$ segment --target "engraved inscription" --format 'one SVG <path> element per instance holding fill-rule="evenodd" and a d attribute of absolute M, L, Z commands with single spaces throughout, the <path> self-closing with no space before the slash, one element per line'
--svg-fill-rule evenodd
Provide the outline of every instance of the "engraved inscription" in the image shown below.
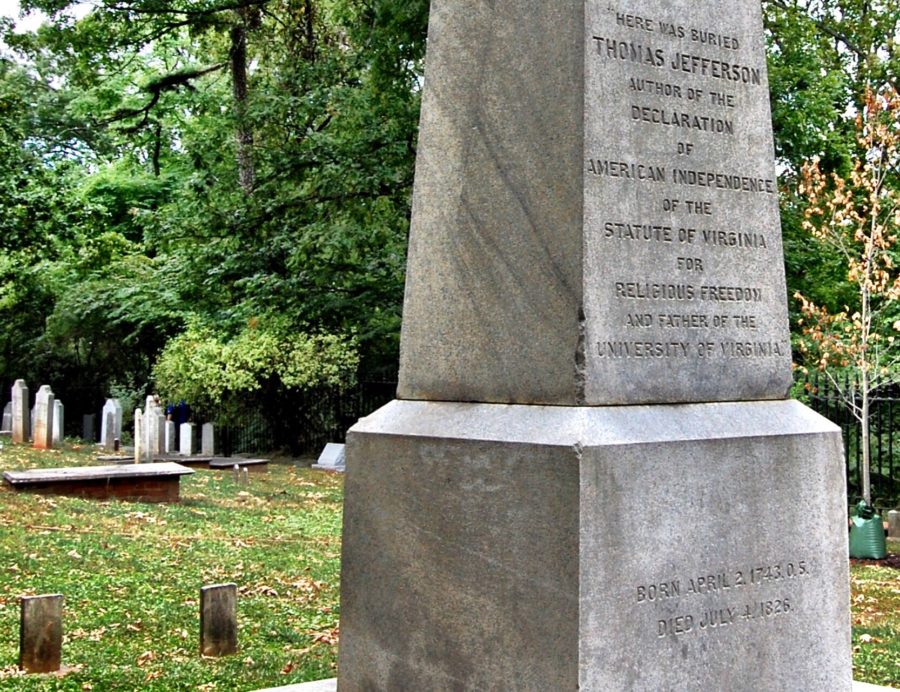
<path fill-rule="evenodd" d="M 634 603 L 642 608 L 676 600 L 680 611 L 677 615 L 656 618 L 656 634 L 658 638 L 670 636 L 674 637 L 758 621 L 765 621 L 797 612 L 797 599 L 785 591 L 790 585 L 811 576 L 810 562 L 806 558 L 721 570 L 708 574 L 672 578 L 648 584 L 639 584 L 633 587 Z M 709 595 L 731 599 L 706 608 L 691 608 L 692 597 Z M 778 589 L 775 595 L 762 594 L 770 588 Z"/>
<path fill-rule="evenodd" d="M 591 119 L 585 152 L 586 203 L 599 260 L 612 269 L 596 291 L 605 316 L 591 352 L 598 363 L 627 359 L 687 361 L 785 360 L 791 357 L 786 325 L 771 319 L 782 311 L 783 281 L 777 268 L 781 263 L 777 211 L 778 186 L 769 160 L 756 144 L 760 118 L 765 118 L 765 61 L 759 45 L 751 50 L 751 36 L 728 26 L 691 26 L 652 11 L 624 11 L 618 1 L 596 7 L 586 35 L 588 77 L 596 86 L 597 118 Z"/>

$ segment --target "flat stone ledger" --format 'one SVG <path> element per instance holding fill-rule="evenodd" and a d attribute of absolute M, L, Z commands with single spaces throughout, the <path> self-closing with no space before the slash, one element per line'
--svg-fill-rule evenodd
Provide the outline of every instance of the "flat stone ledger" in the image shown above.
<path fill-rule="evenodd" d="M 784 399 L 791 383 L 789 335 L 770 112 L 760 5 L 746 0 L 651 0 L 647 2 L 567 0 L 538 7 L 524 0 L 479 5 L 461 12 L 449 0 L 434 0 L 432 11 L 416 174 L 401 349 L 399 398 L 410 399 L 591 405 Z"/>
<path fill-rule="evenodd" d="M 795 401 L 623 407 L 554 407 L 396 401 L 357 423 L 347 437 L 348 464 L 342 557 L 339 689 L 706 690 L 851 690 L 847 541 L 840 431 Z"/>

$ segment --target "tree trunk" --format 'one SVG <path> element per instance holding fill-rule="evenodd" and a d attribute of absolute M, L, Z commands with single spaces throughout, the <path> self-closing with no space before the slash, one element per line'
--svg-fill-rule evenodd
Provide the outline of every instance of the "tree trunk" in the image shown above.
<path fill-rule="evenodd" d="M 243 8 L 237 11 L 238 20 L 231 29 L 231 43 L 230 56 L 236 128 L 235 135 L 237 151 L 237 164 L 239 183 L 243 191 L 248 194 L 252 193 L 255 183 L 255 172 L 253 156 L 253 134 L 246 117 L 248 90 L 247 57 L 247 32 L 250 21 L 249 13 L 254 12 L 256 8 Z"/>

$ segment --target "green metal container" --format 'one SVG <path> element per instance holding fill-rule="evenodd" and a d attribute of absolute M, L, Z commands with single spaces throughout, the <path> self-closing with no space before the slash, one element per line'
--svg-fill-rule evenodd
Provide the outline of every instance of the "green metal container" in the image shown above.
<path fill-rule="evenodd" d="M 856 516 L 852 517 L 852 522 L 849 539 L 849 552 L 851 558 L 882 559 L 887 556 L 886 541 L 882 518 L 875 512 L 874 508 L 868 506 L 865 501 L 861 501 L 856 508 Z"/>

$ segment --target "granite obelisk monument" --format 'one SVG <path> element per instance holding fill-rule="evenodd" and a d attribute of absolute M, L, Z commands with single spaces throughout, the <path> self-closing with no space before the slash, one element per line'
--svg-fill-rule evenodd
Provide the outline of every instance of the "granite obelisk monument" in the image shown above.
<path fill-rule="evenodd" d="M 396 401 L 360 421 L 347 436 L 339 690 L 507 690 L 849 690 L 851 683 L 845 482 L 839 430 L 787 396 L 791 380 L 787 306 L 760 3 L 750 0 L 593 0 L 466 2 L 432 0 Z"/>

